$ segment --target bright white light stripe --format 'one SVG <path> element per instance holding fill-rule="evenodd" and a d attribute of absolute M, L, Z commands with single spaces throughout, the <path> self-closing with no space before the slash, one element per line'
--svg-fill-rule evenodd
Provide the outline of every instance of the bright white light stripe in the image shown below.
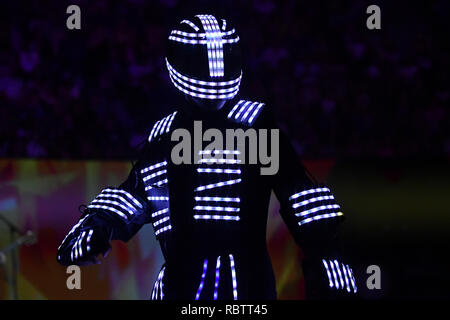
<path fill-rule="evenodd" d="M 194 215 L 194 219 L 199 220 L 224 220 L 239 221 L 241 217 L 237 216 L 219 215 Z"/>
<path fill-rule="evenodd" d="M 334 276 L 334 282 L 336 289 L 339 289 L 339 284 L 337 275 L 335 270 L 334 265 L 332 261 L 330 261 L 330 265 L 332 270 L 333 278 Z"/>
<path fill-rule="evenodd" d="M 315 221 L 323 219 L 336 217 L 339 216 L 343 216 L 343 213 L 341 212 L 336 212 L 338 213 L 334 213 L 319 215 L 309 218 L 303 220 L 298 223 L 300 226 L 304 224 L 308 223 L 312 221 Z"/>
<path fill-rule="evenodd" d="M 175 113 L 172 113 L 171 117 L 167 126 L 166 133 L 170 132 L 169 131 L 175 116 L 177 113 L 177 111 L 173 112 Z"/>
<path fill-rule="evenodd" d="M 304 191 L 295 194 L 290 197 L 289 196 L 289 200 L 293 200 L 299 197 L 309 194 L 313 193 L 326 192 L 330 192 L 330 189 L 326 188 L 314 188 L 316 189 L 311 189 Z"/>
<path fill-rule="evenodd" d="M 155 131 L 157 126 L 159 125 L 160 121 L 157 121 L 154 125 L 149 136 L 148 141 L 150 142 L 152 139 L 152 137 Z"/>
<path fill-rule="evenodd" d="M 169 201 L 169 197 L 161 196 L 150 196 L 146 198 L 150 201 Z"/>
<path fill-rule="evenodd" d="M 141 174 L 143 174 L 154 169 L 156 169 L 160 167 L 168 165 L 167 164 L 167 162 L 165 161 L 158 163 L 150 166 L 146 168 L 141 170 Z"/>
<path fill-rule="evenodd" d="M 131 204 L 124 198 L 122 196 L 115 194 L 101 193 L 95 198 L 115 198 L 121 200 L 129 209 L 134 210 L 135 210 L 135 207 Z"/>
<path fill-rule="evenodd" d="M 175 81 L 171 73 L 169 71 L 169 77 L 176 88 L 186 94 L 191 96 L 203 99 L 231 99 L 237 94 L 239 89 L 239 85 L 238 84 L 235 88 L 236 90 L 228 94 L 222 94 L 218 95 L 210 94 L 209 95 L 205 94 L 201 94 L 190 91 L 184 88 Z"/>
<path fill-rule="evenodd" d="M 195 189 L 195 191 L 201 191 L 214 188 L 226 186 L 238 183 L 242 182 L 241 181 L 241 179 L 233 179 L 235 180 L 230 180 L 212 184 L 209 184 L 204 186 L 200 186 Z"/>
<path fill-rule="evenodd" d="M 339 277 L 341 286 L 341 288 L 344 288 L 344 280 L 340 269 L 339 264 L 336 259 L 335 261 L 334 259 L 334 263 L 336 268 L 338 272 Z"/>
<path fill-rule="evenodd" d="M 230 260 L 230 264 L 232 277 L 233 293 L 234 300 L 236 300 L 238 299 L 237 282 L 236 277 L 235 264 L 234 259 L 232 254 L 229 255 Z"/>
<path fill-rule="evenodd" d="M 181 21 L 181 24 L 185 23 L 186 24 L 187 24 L 193 28 L 194 30 L 198 32 L 200 29 L 192 22 L 188 20 L 185 20 Z"/>
<path fill-rule="evenodd" d="M 88 205 L 88 208 L 94 208 L 108 210 L 113 212 L 117 214 L 121 217 L 127 220 L 128 220 L 128 218 L 125 214 L 114 208 L 108 206 L 100 205 Z"/>
<path fill-rule="evenodd" d="M 264 105 L 264 103 L 260 103 L 256 109 L 253 113 L 248 122 L 250 124 L 252 124 L 253 121 L 256 116 L 259 112 L 260 110 Z"/>
<path fill-rule="evenodd" d="M 225 31 L 226 29 L 226 27 L 227 23 L 225 19 L 222 19 L 222 30 Z"/>
<path fill-rule="evenodd" d="M 168 183 L 168 179 L 163 179 L 165 180 L 162 180 L 152 184 L 152 185 L 146 187 L 145 190 L 146 191 L 147 191 L 156 187 L 159 187 Z"/>
<path fill-rule="evenodd" d="M 241 160 L 237 159 L 213 159 L 215 158 L 210 159 L 206 158 L 208 159 L 201 159 L 197 162 L 200 164 L 205 163 L 211 163 L 228 164 L 237 164 L 241 163 Z"/>
<path fill-rule="evenodd" d="M 220 77 L 224 75 L 223 66 L 223 47 L 222 32 L 221 32 L 215 17 L 211 15 L 196 15 L 201 21 L 206 33 L 207 45 L 208 58 L 210 75 L 212 77 Z"/>
<path fill-rule="evenodd" d="M 243 116 L 241 120 L 244 121 L 246 120 L 249 114 L 254 108 L 254 107 L 259 103 L 256 102 L 252 103 L 250 107 L 247 110 Z"/>
<path fill-rule="evenodd" d="M 201 93 L 216 94 L 220 94 L 231 93 L 235 91 L 239 86 L 239 84 L 236 84 L 235 86 L 228 88 L 215 89 L 198 87 L 194 85 L 188 83 L 184 81 L 174 73 L 170 70 L 169 71 L 169 76 L 174 79 L 174 81 L 178 83 L 180 85 L 195 91 L 197 91 Z"/>
<path fill-rule="evenodd" d="M 168 212 L 169 209 L 168 208 L 164 208 L 166 209 L 159 210 L 153 213 L 152 213 L 151 217 L 153 218 L 157 216 L 161 215 Z"/>
<path fill-rule="evenodd" d="M 161 170 L 157 172 L 151 174 L 143 178 L 144 183 L 145 182 L 151 179 L 161 175 L 167 173 L 167 170 L 165 169 L 163 170 Z"/>
<path fill-rule="evenodd" d="M 166 117 L 162 120 L 164 120 L 162 125 L 159 131 L 159 135 L 161 135 L 163 134 L 166 126 L 170 118 L 170 115 Z M 158 134 L 156 131 L 155 136 L 157 136 Z"/>
<path fill-rule="evenodd" d="M 336 204 L 334 205 L 325 205 L 314 208 L 309 210 L 303 211 L 299 213 L 295 213 L 296 216 L 305 216 L 315 212 L 322 211 L 328 209 L 340 209 L 340 206 Z"/>
<path fill-rule="evenodd" d="M 203 155 L 206 154 L 208 155 L 212 153 L 215 154 L 224 154 L 228 155 L 229 154 L 238 155 L 242 153 L 238 150 L 200 150 L 199 153 L 199 155 Z"/>
<path fill-rule="evenodd" d="M 227 116 L 227 118 L 230 118 L 236 110 L 240 105 L 246 101 L 244 100 L 240 100 L 238 103 L 237 102 Z"/>
<path fill-rule="evenodd" d="M 346 287 L 348 292 L 351 292 L 349 281 L 347 270 L 345 265 L 343 264 L 342 263 L 343 272 L 345 277 Z"/>
<path fill-rule="evenodd" d="M 206 201 L 223 202 L 240 202 L 240 198 L 222 197 L 195 197 L 195 200 L 198 201 Z"/>
<path fill-rule="evenodd" d="M 177 30 L 172 30 L 171 33 L 172 36 L 173 34 L 182 36 L 192 38 L 205 38 L 206 34 L 204 33 L 189 33 Z"/>
<path fill-rule="evenodd" d="M 323 259 L 322 261 L 326 270 L 329 281 L 329 287 L 331 287 L 331 289 L 334 285 L 332 279 L 332 278 L 327 262 Z"/>
<path fill-rule="evenodd" d="M 143 208 L 142 204 L 131 195 L 131 194 L 124 190 L 116 189 L 112 189 L 108 188 L 101 191 L 104 192 L 119 193 L 123 194 L 135 204 L 140 208 Z"/>
<path fill-rule="evenodd" d="M 352 269 L 347 264 L 347 269 L 351 283 L 352 284 L 354 293 L 356 293 L 357 292 L 356 281 L 354 277 Z"/>
<path fill-rule="evenodd" d="M 180 78 L 192 84 L 198 85 L 211 86 L 215 87 L 216 86 L 230 86 L 236 84 L 240 82 L 242 77 L 242 72 L 241 70 L 241 75 L 237 78 L 233 80 L 227 81 L 206 81 L 198 80 L 191 78 L 188 77 L 180 73 L 169 64 L 167 57 L 166 60 L 166 64 L 168 69 L 174 73 Z"/>
<path fill-rule="evenodd" d="M 84 221 L 85 220 L 89 217 L 89 215 L 85 215 L 83 218 L 78 221 L 78 223 L 73 226 L 69 232 L 65 237 L 61 243 L 57 250 L 60 250 L 64 243 L 75 231 Z"/>
<path fill-rule="evenodd" d="M 165 271 L 165 267 L 161 270 L 160 275 L 159 282 L 160 294 L 160 298 L 162 301 L 164 297 L 163 290 L 163 280 Z"/>
<path fill-rule="evenodd" d="M 295 209 L 302 206 L 319 201 L 329 200 L 333 200 L 334 198 L 334 196 L 332 195 L 330 196 L 322 196 L 314 198 L 308 199 L 310 200 L 305 200 L 301 202 L 297 203 L 295 203 L 291 206 Z"/>
<path fill-rule="evenodd" d="M 193 209 L 197 211 L 212 211 L 231 212 L 239 212 L 240 210 L 239 208 L 227 207 L 209 206 L 195 206 Z"/>
<path fill-rule="evenodd" d="M 156 236 L 160 234 L 161 233 L 165 232 L 172 229 L 172 226 L 170 225 L 167 226 L 157 230 L 156 232 L 155 230 L 155 234 Z"/>
<path fill-rule="evenodd" d="M 241 174 L 241 170 L 239 169 L 219 169 L 201 168 L 197 168 L 197 172 L 202 173 L 218 173 L 235 174 Z"/>
<path fill-rule="evenodd" d="M 158 287 L 158 278 L 155 282 L 152 292 L 152 295 L 151 300 L 156 300 L 156 298 Z"/>
<path fill-rule="evenodd" d="M 202 272 L 200 284 L 196 294 L 195 300 L 199 300 L 201 294 L 202 288 L 203 290 L 206 274 L 208 265 L 208 261 L 209 260 L 205 259 L 203 265 L 203 272 Z"/>
<path fill-rule="evenodd" d="M 243 111 L 244 110 L 248 107 L 247 106 L 252 102 L 250 101 L 246 101 L 244 104 L 236 114 L 235 117 L 236 121 L 237 120 Z"/>
<path fill-rule="evenodd" d="M 82 258 L 83 254 L 82 246 L 82 242 L 86 235 L 86 233 L 87 232 L 83 231 L 79 239 L 78 244 L 78 251 L 79 249 L 78 254 L 79 258 Z"/>
<path fill-rule="evenodd" d="M 91 229 L 88 234 L 87 241 L 87 252 L 90 252 L 90 244 L 91 238 L 93 234 L 94 230 Z"/>
<path fill-rule="evenodd" d="M 190 44 L 199 44 L 203 45 L 208 43 L 208 40 L 203 39 L 201 40 L 192 40 L 178 37 L 174 36 L 169 36 L 169 38 L 168 39 L 172 41 Z M 222 39 L 223 44 L 231 44 L 236 43 L 240 41 L 240 37 L 238 36 L 235 37 L 237 38 L 227 39 Z"/>
<path fill-rule="evenodd" d="M 163 118 L 164 119 L 160 120 L 158 125 L 155 130 L 155 132 L 152 138 L 151 136 L 149 141 L 150 143 L 151 139 L 156 137 L 158 132 L 160 129 L 165 119 Z"/>
<path fill-rule="evenodd" d="M 171 218 L 168 216 L 166 217 L 165 217 L 155 222 L 153 225 L 155 227 L 169 220 Z"/>
<path fill-rule="evenodd" d="M 134 213 L 134 212 L 120 203 L 115 201 L 109 200 L 95 199 L 91 202 L 94 204 L 95 203 L 103 203 L 117 206 L 128 212 L 131 215 L 135 214 Z"/>
<path fill-rule="evenodd" d="M 218 296 L 219 279 L 220 277 L 220 264 L 221 266 L 220 259 L 220 255 L 217 259 L 216 266 L 215 276 L 214 293 L 214 300 L 217 300 Z"/>

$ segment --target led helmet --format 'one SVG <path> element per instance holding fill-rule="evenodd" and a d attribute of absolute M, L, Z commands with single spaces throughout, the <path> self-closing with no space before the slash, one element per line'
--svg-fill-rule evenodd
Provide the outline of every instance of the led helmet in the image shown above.
<path fill-rule="evenodd" d="M 233 27 L 224 19 L 219 19 L 212 15 L 202 14 L 181 21 L 175 29 L 171 31 L 168 40 L 166 63 L 171 81 L 176 88 L 197 104 L 211 108 L 220 108 L 228 100 L 233 99 L 238 92 L 242 77 L 241 56 L 239 45 L 239 37 Z"/>

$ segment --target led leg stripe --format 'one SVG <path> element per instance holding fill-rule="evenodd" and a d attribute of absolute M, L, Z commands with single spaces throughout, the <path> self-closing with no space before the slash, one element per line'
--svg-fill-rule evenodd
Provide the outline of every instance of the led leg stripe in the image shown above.
<path fill-rule="evenodd" d="M 200 284 L 196 294 L 195 300 L 199 300 L 202 290 L 204 286 L 205 279 L 208 265 L 208 261 L 209 260 L 205 259 L 203 265 L 203 272 L 202 272 Z"/>
<path fill-rule="evenodd" d="M 166 126 L 168 123 L 170 119 L 170 115 L 168 116 L 167 117 L 162 120 L 164 120 L 159 132 L 159 135 L 163 134 Z M 158 134 L 158 132 L 156 132 L 155 135 L 156 137 Z"/>
<path fill-rule="evenodd" d="M 236 300 L 238 299 L 237 282 L 236 277 L 235 264 L 234 259 L 232 254 L 229 255 L 230 260 L 230 264 L 232 276 L 233 294 L 234 300 Z"/>
<path fill-rule="evenodd" d="M 150 142 L 152 139 L 154 133 L 160 122 L 161 121 L 157 121 L 154 125 L 150 133 L 148 140 Z"/>
<path fill-rule="evenodd" d="M 214 293 L 214 300 L 217 300 L 218 296 L 219 279 L 220 277 L 220 255 L 217 259 L 215 275 Z"/>

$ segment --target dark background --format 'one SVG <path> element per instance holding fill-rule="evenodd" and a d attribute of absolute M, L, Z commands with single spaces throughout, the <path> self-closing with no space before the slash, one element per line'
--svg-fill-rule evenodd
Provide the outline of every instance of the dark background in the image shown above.
<path fill-rule="evenodd" d="M 173 25 L 191 14 L 211 12 L 231 20 L 240 35 L 244 58 L 244 75 L 240 93 L 247 98 L 263 101 L 274 107 L 280 126 L 287 132 L 300 156 L 309 160 L 331 159 L 349 172 L 348 180 L 352 182 L 352 167 L 362 168 L 369 173 L 384 172 L 391 180 L 413 181 L 394 190 L 403 196 L 381 204 L 378 193 L 384 190 L 374 188 L 370 201 L 380 205 L 379 224 L 363 229 L 364 212 L 358 212 L 360 224 L 350 221 L 343 231 L 343 241 L 350 255 L 359 257 L 360 274 L 368 264 L 379 264 L 387 276 L 383 278 L 383 290 L 363 292 L 367 298 L 449 298 L 447 253 L 450 142 L 449 75 L 449 1 L 190 1 L 165 0 L 157 1 L 132 0 L 124 1 L 16 1 L 1 2 L 0 10 L 0 158 L 98 159 L 131 159 L 133 150 L 148 134 L 154 121 L 169 112 L 182 101 L 170 83 L 164 62 L 166 38 Z M 67 30 L 65 9 L 71 4 L 78 4 L 82 10 L 81 30 Z M 366 9 L 372 3 L 381 7 L 382 30 L 366 29 Z M 414 211 L 413 216 L 394 217 L 412 199 L 423 209 Z M 435 197 L 435 190 L 440 190 L 443 196 Z"/>

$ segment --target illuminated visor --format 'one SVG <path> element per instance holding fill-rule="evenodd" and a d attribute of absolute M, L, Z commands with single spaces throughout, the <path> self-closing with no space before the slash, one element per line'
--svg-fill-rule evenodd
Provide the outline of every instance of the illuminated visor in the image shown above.
<path fill-rule="evenodd" d="M 242 70 L 239 77 L 233 80 L 227 81 L 203 81 L 194 79 L 186 76 L 178 72 L 169 62 L 166 57 L 166 62 L 170 78 L 175 87 L 184 93 L 194 97 L 206 99 L 231 99 L 238 93 L 240 84 L 242 77 Z"/>

